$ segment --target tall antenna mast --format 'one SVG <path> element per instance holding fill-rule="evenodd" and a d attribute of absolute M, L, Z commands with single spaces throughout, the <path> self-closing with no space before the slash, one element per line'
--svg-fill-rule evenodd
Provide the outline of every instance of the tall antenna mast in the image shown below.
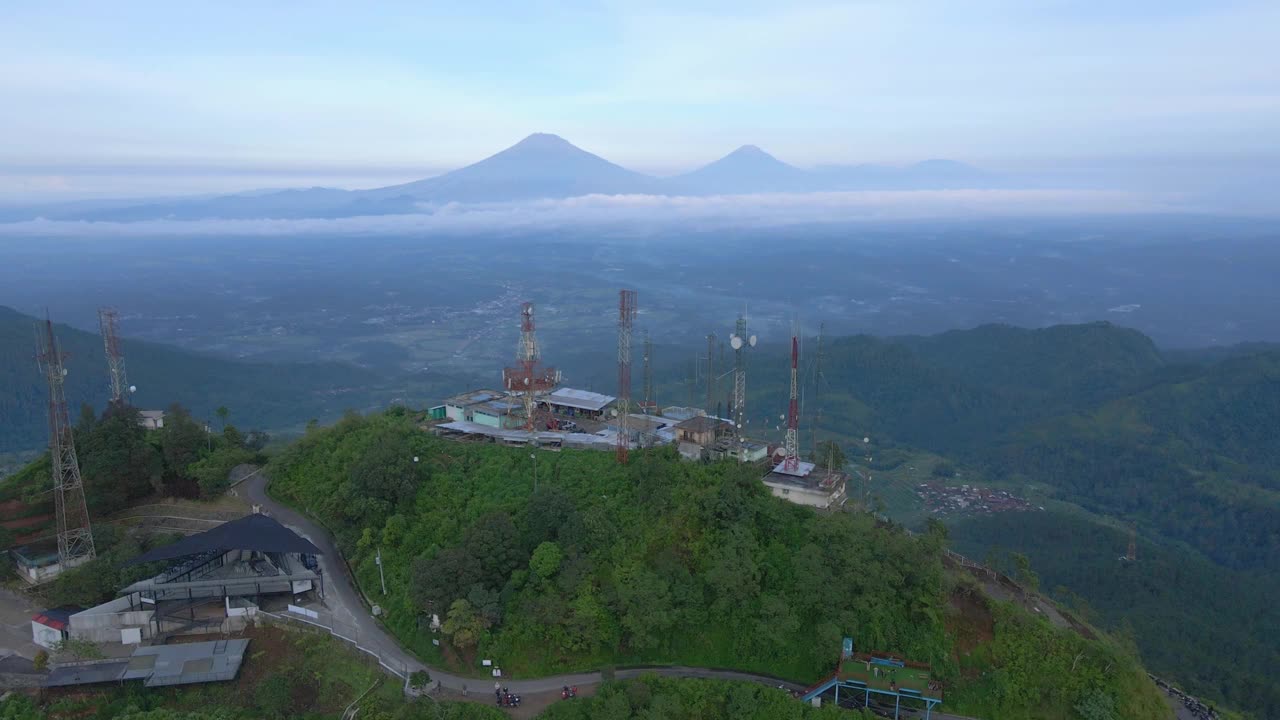
<path fill-rule="evenodd" d="M 643 365 L 642 372 L 643 376 L 644 410 L 647 415 L 651 410 L 656 407 L 656 402 L 653 391 L 652 370 L 651 365 L 652 347 L 650 338 L 647 329 L 644 333 L 643 346 Z"/>
<path fill-rule="evenodd" d="M 789 406 L 787 417 L 787 428 L 785 436 L 785 457 L 783 465 L 785 472 L 795 474 L 799 472 L 798 427 L 799 408 L 798 395 L 798 361 L 799 351 L 798 338 L 793 327 L 791 351 L 790 390 Z"/>
<path fill-rule="evenodd" d="M 756 346 L 757 339 L 755 335 L 748 335 L 747 320 L 744 313 L 738 317 L 735 327 L 735 331 L 730 338 L 730 344 L 735 353 L 733 412 L 734 436 L 737 441 L 739 461 L 746 462 L 746 450 L 744 433 L 745 417 L 746 373 L 746 348 Z"/>
<path fill-rule="evenodd" d="M 637 291 L 624 289 L 619 291 L 618 348 L 618 394 L 619 430 L 617 444 L 617 463 L 626 464 L 628 460 L 629 438 L 629 426 L 628 417 L 630 410 L 631 388 L 631 353 L 632 325 L 637 313 Z"/>
<path fill-rule="evenodd" d="M 93 559 L 96 555 L 83 487 L 65 395 L 65 370 L 63 362 L 65 356 L 58 348 L 51 321 L 47 317 L 38 357 L 38 365 L 45 375 L 49 393 L 50 454 L 51 458 L 57 521 L 57 539 L 60 567 L 64 570 Z"/>
<path fill-rule="evenodd" d="M 714 411 L 716 379 L 715 374 L 714 359 L 715 343 L 716 337 L 714 333 L 711 333 L 706 336 L 707 342 L 707 371 L 706 394 L 706 412 L 709 414 Z"/>
<path fill-rule="evenodd" d="M 820 425 L 822 420 L 823 411 L 822 400 L 822 388 L 824 380 L 823 369 L 824 357 L 823 342 L 825 331 L 825 323 L 820 323 L 815 364 L 815 395 L 814 399 L 815 413 L 812 431 L 813 455 L 816 463 L 817 457 Z"/>
<path fill-rule="evenodd" d="M 523 302 L 521 308 L 521 332 L 516 355 L 516 364 L 503 370 L 504 387 L 509 393 L 521 395 L 525 420 L 524 429 L 530 432 L 543 429 L 537 426 L 536 417 L 538 413 L 536 394 L 550 392 L 559 383 L 560 375 L 557 370 L 542 365 L 535 333 L 534 308 L 532 302 Z"/>
<path fill-rule="evenodd" d="M 111 404 L 116 405 L 127 404 L 129 389 L 124 358 L 120 346 L 117 329 L 118 319 L 118 313 L 115 309 L 103 307 L 98 310 L 98 314 L 110 379 Z"/>

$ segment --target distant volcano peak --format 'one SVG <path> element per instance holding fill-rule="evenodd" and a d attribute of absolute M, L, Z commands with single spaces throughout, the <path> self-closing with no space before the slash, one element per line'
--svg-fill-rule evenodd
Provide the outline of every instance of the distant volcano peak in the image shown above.
<path fill-rule="evenodd" d="M 549 133 L 540 133 L 532 133 L 511 147 L 513 148 L 548 149 L 578 149 L 572 143 L 557 135 Z"/>

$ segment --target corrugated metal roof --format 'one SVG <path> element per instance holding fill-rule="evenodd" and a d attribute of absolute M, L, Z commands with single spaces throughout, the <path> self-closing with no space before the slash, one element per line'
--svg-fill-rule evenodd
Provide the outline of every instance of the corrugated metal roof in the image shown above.
<path fill-rule="evenodd" d="M 54 668 L 43 682 L 44 686 L 51 687 L 112 682 L 119 680 L 128 665 L 128 660 L 117 660 L 96 663 L 64 666 Z"/>
<path fill-rule="evenodd" d="M 251 550 L 319 555 L 321 551 L 314 544 L 285 527 L 274 519 L 262 514 L 253 514 L 225 523 L 205 532 L 184 538 L 170 545 L 159 547 L 127 561 L 126 566 L 160 560 L 174 559 L 214 551 Z"/>
<path fill-rule="evenodd" d="M 616 399 L 615 397 L 594 392 L 569 388 L 559 388 L 543 398 L 543 402 L 594 411 L 600 410 Z"/>
<path fill-rule="evenodd" d="M 76 607 L 64 606 L 62 607 L 46 610 L 34 616 L 32 620 L 46 626 L 60 631 L 67 629 L 71 615 L 82 611 L 82 608 Z"/>

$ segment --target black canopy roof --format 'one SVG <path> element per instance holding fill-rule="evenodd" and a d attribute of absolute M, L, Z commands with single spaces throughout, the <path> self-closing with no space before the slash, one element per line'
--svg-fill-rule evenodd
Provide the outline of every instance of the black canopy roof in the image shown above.
<path fill-rule="evenodd" d="M 154 549 L 130 560 L 125 566 L 148 562 L 174 559 L 212 551 L 253 550 L 261 552 L 321 554 L 320 550 L 313 544 L 282 525 L 272 518 L 261 514 L 253 514 L 225 523 L 205 532 L 187 537 L 172 544 Z"/>

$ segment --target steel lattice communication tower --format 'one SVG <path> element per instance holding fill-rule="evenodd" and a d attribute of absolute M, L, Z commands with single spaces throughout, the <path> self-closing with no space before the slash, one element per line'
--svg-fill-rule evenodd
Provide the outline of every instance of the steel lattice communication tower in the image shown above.
<path fill-rule="evenodd" d="M 536 341 L 533 304 L 525 301 L 521 307 L 521 333 L 516 356 L 516 365 L 504 369 L 503 374 L 504 389 L 513 394 L 521 394 L 525 420 L 524 429 L 530 431 L 546 429 L 538 427 L 537 394 L 552 391 L 558 383 L 560 378 L 559 372 L 552 368 L 543 366 L 540 361 L 540 351 Z"/>
<path fill-rule="evenodd" d="M 98 314 L 110 378 L 111 403 L 115 405 L 127 404 L 129 392 L 124 356 L 121 350 L 117 331 L 118 313 L 114 308 L 100 308 Z"/>
<path fill-rule="evenodd" d="M 730 337 L 730 344 L 735 353 L 733 408 L 733 433 L 738 446 L 739 460 L 745 462 L 746 458 L 745 434 L 746 357 L 746 348 L 756 346 L 757 336 L 747 334 L 748 327 L 745 314 L 738 317 L 734 332 Z"/>
<path fill-rule="evenodd" d="M 56 509 L 58 550 L 61 569 L 65 570 L 94 558 L 96 554 L 65 395 L 65 379 L 64 356 L 58 348 L 51 321 L 46 320 L 38 357 L 38 365 L 45 375 L 49 393 L 50 450 Z"/>
<path fill-rule="evenodd" d="M 798 391 L 798 338 L 793 330 L 791 353 L 790 394 L 785 437 L 785 457 L 783 465 L 784 472 L 791 473 L 798 473 L 800 466 L 798 443 L 798 422 L 799 414 Z"/>
<path fill-rule="evenodd" d="M 714 333 L 706 335 L 707 343 L 707 366 L 706 370 L 707 374 L 706 399 L 706 412 L 711 415 L 714 411 L 716 392 L 716 380 L 714 362 L 714 354 L 716 337 Z"/>
<path fill-rule="evenodd" d="M 819 460 L 817 456 L 818 451 L 819 433 L 823 417 L 822 392 L 824 379 L 823 370 L 824 357 L 823 344 L 825 329 L 825 324 L 820 324 L 817 340 L 817 349 L 815 365 L 814 398 L 815 412 L 811 431 L 813 447 L 813 455 L 815 463 Z"/>
<path fill-rule="evenodd" d="M 643 347 L 643 364 L 642 368 L 643 382 L 643 392 L 644 396 L 643 403 L 644 411 L 647 415 L 656 408 L 656 400 L 654 397 L 651 361 L 652 355 L 652 346 L 647 329 L 644 334 Z"/>
<path fill-rule="evenodd" d="M 617 446 L 617 461 L 622 465 L 628 462 L 629 432 L 628 415 L 630 411 L 631 387 L 631 346 L 633 322 L 637 313 L 637 291 L 624 289 L 619 291 L 618 346 L 618 400 L 619 428 Z"/>

